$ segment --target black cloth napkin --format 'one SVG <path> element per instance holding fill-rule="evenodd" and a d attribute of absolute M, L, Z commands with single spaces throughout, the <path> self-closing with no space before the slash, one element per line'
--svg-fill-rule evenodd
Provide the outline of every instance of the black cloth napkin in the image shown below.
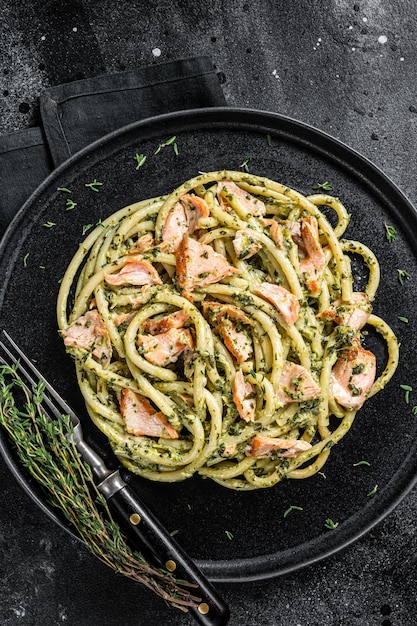
<path fill-rule="evenodd" d="M 33 191 L 52 170 L 82 148 L 110 132 L 132 122 L 171 111 L 213 106 L 226 106 L 226 101 L 212 63 L 208 57 L 203 56 L 144 67 L 131 71 L 104 75 L 48 88 L 39 98 L 41 125 L 29 128 L 0 137 L 0 237 L 4 232 L 10 221 Z"/>

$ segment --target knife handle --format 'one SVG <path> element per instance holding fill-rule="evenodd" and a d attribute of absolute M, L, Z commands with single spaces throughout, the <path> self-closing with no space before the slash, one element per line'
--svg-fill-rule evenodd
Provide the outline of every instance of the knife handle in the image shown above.
<path fill-rule="evenodd" d="M 195 592 L 201 599 L 197 607 L 189 607 L 189 612 L 201 626 L 223 626 L 228 623 L 230 615 L 229 608 L 213 586 L 196 565 L 161 523 L 148 508 L 132 491 L 123 481 L 124 486 L 108 498 L 108 503 L 117 515 L 117 521 L 123 522 L 123 527 L 130 537 L 136 539 L 137 546 L 145 558 L 149 556 L 158 566 L 175 573 L 180 578 L 199 585 Z"/>

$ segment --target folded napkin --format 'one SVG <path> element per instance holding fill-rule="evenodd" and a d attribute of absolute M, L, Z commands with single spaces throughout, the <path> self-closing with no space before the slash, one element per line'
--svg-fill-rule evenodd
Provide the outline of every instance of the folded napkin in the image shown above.
<path fill-rule="evenodd" d="M 104 75 L 48 88 L 39 98 L 41 125 L 25 129 L 0 137 L 0 237 L 4 232 L 10 221 L 30 195 L 48 174 L 61 163 L 84 147 L 108 133 L 127 124 L 163 113 L 200 107 L 225 106 L 226 102 L 211 60 L 203 56 L 144 67 L 131 71 Z"/>

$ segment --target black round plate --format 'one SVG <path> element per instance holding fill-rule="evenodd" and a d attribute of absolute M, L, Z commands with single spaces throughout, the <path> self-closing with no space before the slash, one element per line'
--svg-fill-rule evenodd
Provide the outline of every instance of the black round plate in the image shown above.
<path fill-rule="evenodd" d="M 413 291 L 417 273 L 416 250 L 417 214 L 402 193 L 380 170 L 347 146 L 314 128 L 276 114 L 249 110 L 224 108 L 187 111 L 161 116 L 123 128 L 88 147 L 57 169 L 29 199 L 9 228 L 0 246 L 0 323 L 34 360 L 47 378 L 78 411 L 84 410 L 71 359 L 66 354 L 56 329 L 55 306 L 59 280 L 83 236 L 83 231 L 123 206 L 144 198 L 166 194 L 199 171 L 240 168 L 246 163 L 252 173 L 264 175 L 309 194 L 314 184 L 329 181 L 333 194 L 339 196 L 353 215 L 346 236 L 367 243 L 379 257 L 383 276 L 373 311 L 390 323 L 401 341 L 401 363 L 389 387 L 367 402 L 358 415 L 350 432 L 332 451 L 323 473 L 303 481 L 286 480 L 271 489 L 245 493 L 231 491 L 198 477 L 176 484 L 157 484 L 125 474 L 129 482 L 194 559 L 212 581 L 241 581 L 265 578 L 287 573 L 331 554 L 354 541 L 384 517 L 414 485 L 417 467 L 417 420 L 412 411 L 413 393 L 407 405 L 400 384 L 412 385 L 416 377 L 416 344 L 414 330 L 417 315 Z M 1 436 L 1 453 L 20 483 L 53 519 L 67 528 L 65 521 L 48 506 L 42 494 L 18 464 L 5 436 Z M 103 436 L 84 418 L 83 425 L 88 439 L 110 464 L 116 463 Z M 395 242 L 386 241 L 385 224 L 394 226 L 398 234 Z M 175 135 L 178 155 L 170 144 L 155 154 L 157 147 Z M 136 170 L 135 153 L 148 155 L 145 164 Z M 339 523 L 334 531 L 325 528 L 327 518 Z M 87 184 L 95 180 L 103 183 L 95 193 Z M 411 276 L 400 283 L 398 270 L 404 270 Z M 77 204 L 71 211 L 66 205 L 68 198 Z M 300 507 L 284 517 L 284 512 L 290 507 Z M 398 320 L 399 315 L 408 318 L 408 324 Z M 354 465 L 364 459 L 370 465 Z M 368 495 L 377 484 L 375 495 Z M 56 189 L 71 189 L 71 194 Z"/>

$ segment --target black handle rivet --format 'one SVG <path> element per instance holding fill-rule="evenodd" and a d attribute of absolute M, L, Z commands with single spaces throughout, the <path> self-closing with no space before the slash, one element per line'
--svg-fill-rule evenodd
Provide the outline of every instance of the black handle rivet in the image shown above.
<path fill-rule="evenodd" d="M 130 522 L 134 525 L 138 525 L 141 521 L 141 517 L 137 513 L 133 513 L 130 517 Z"/>
<path fill-rule="evenodd" d="M 209 607 L 207 603 L 203 602 L 198 607 L 198 611 L 202 614 L 204 615 L 208 613 L 209 611 Z"/>
<path fill-rule="evenodd" d="M 172 560 L 168 560 L 165 564 L 166 569 L 171 572 L 175 571 L 177 564 Z"/>

